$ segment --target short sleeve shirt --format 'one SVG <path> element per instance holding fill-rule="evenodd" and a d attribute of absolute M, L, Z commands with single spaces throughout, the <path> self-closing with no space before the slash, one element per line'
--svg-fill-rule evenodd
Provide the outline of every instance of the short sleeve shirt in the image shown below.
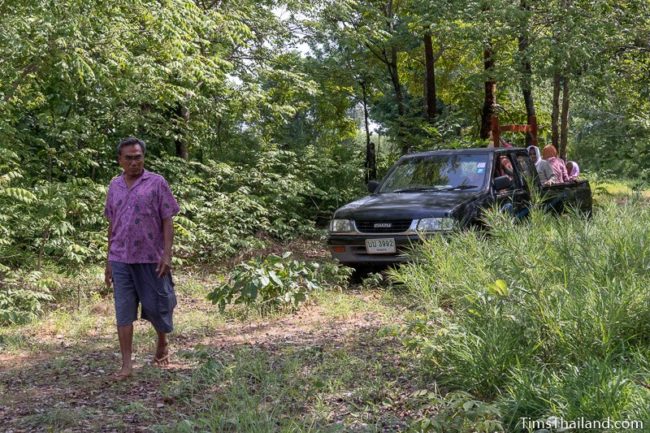
<path fill-rule="evenodd" d="M 550 180 L 554 180 L 555 174 L 550 164 L 547 160 L 541 159 L 536 164 L 536 168 L 538 172 L 540 181 L 543 185 Z"/>
<path fill-rule="evenodd" d="M 557 157 L 553 157 L 548 159 L 548 161 L 556 177 L 558 182 L 562 183 L 569 182 L 569 178 L 564 161 Z"/>
<path fill-rule="evenodd" d="M 110 242 L 109 261 L 115 261 L 125 263 L 157 263 L 162 256 L 164 243 L 162 228 L 162 220 L 176 215 L 179 211 L 179 207 L 171 191 L 167 182 L 162 176 L 145 170 L 143 174 L 128 188 L 123 175 L 115 177 L 110 183 L 105 204 L 105 215 L 112 224 L 112 231 L 110 235 Z"/>

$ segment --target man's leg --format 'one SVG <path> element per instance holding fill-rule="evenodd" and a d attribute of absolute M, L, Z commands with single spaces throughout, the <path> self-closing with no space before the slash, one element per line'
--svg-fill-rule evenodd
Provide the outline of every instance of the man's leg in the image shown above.
<path fill-rule="evenodd" d="M 157 342 L 154 356 L 153 363 L 160 366 L 168 365 L 169 350 L 167 334 L 171 333 L 173 329 L 173 311 L 176 304 L 176 299 L 171 274 L 167 274 L 161 278 L 157 276 L 156 270 L 156 264 L 148 264 L 138 264 L 133 267 L 138 270 L 134 273 L 135 283 L 138 292 L 140 301 L 142 305 L 142 318 L 150 321 L 157 334 Z"/>
<path fill-rule="evenodd" d="M 118 335 L 122 360 L 122 368 L 114 375 L 118 378 L 125 378 L 131 375 L 133 370 L 132 363 L 132 352 L 133 330 L 133 325 L 118 326 Z"/>
<path fill-rule="evenodd" d="M 168 365 L 169 361 L 168 357 L 169 357 L 168 347 L 167 334 L 161 331 L 156 330 L 157 334 L 157 342 L 156 351 L 155 355 L 154 362 L 159 365 Z"/>
<path fill-rule="evenodd" d="M 132 360 L 133 323 L 137 318 L 138 298 L 131 273 L 130 265 L 117 262 L 111 262 L 116 316 L 118 336 L 122 360 L 122 367 L 114 376 L 116 380 L 121 380 L 131 375 L 133 370 Z"/>

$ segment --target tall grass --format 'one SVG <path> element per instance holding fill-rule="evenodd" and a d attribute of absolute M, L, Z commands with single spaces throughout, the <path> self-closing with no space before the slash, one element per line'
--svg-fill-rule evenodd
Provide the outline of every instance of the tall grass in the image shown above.
<path fill-rule="evenodd" d="M 497 402 L 510 431 L 521 431 L 521 417 L 536 419 L 556 416 L 566 419 L 642 419 L 649 429 L 650 385 L 650 231 L 650 207 L 638 201 L 621 206 L 607 204 L 589 220 L 570 214 L 556 217 L 534 209 L 528 221 L 516 224 L 505 215 L 493 211 L 488 214 L 489 233 L 467 232 L 427 241 L 420 250 L 418 261 L 394 271 L 392 277 L 404 283 L 422 307 L 421 312 L 410 323 L 404 334 L 404 341 L 421 356 L 428 371 L 450 390 L 465 390 L 486 401 Z"/>

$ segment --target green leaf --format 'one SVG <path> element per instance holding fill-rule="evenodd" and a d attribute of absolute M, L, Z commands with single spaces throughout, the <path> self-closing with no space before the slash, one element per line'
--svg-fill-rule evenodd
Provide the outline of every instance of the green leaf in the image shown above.
<path fill-rule="evenodd" d="M 0 188 L 0 196 L 5 196 L 24 203 L 30 204 L 36 201 L 36 196 L 31 192 L 25 189 L 21 188 Z"/>

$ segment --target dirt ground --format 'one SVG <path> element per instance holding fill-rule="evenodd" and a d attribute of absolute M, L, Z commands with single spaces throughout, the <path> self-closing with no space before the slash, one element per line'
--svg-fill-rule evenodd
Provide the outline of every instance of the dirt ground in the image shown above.
<path fill-rule="evenodd" d="M 400 319 L 366 306 L 377 304 L 381 295 L 376 291 L 356 291 L 343 294 L 345 311 L 333 314 L 327 306 L 311 303 L 297 313 L 270 318 L 215 320 L 216 308 L 205 301 L 204 293 L 184 293 L 181 289 L 175 317 L 179 325 L 171 338 L 172 355 L 170 365 L 162 369 L 151 365 L 154 339 L 148 323 L 136 322 L 134 347 L 135 369 L 133 377 L 123 382 L 115 382 L 109 377 L 119 366 L 119 352 L 117 338 L 112 322 L 112 304 L 110 299 L 104 299 L 87 312 L 69 316 L 70 323 L 56 326 L 47 321 L 24 330 L 19 348 L 0 355 L 0 423 L 2 432 L 51 431 L 74 432 L 150 431 L 153 425 L 172 425 L 183 419 L 190 419 L 209 406 L 211 395 L 205 391 L 219 392 L 218 385 L 204 387 L 178 398 L 169 388 L 171 383 L 192 388 L 198 368 L 209 358 L 224 365 L 240 361 L 243 349 L 262 356 L 272 365 L 298 350 L 308 355 L 306 366 L 315 352 L 320 358 L 354 356 L 358 365 L 377 365 L 393 373 L 403 360 L 397 355 L 400 348 L 395 338 L 379 337 L 379 330 L 388 325 L 395 325 Z M 405 405 L 413 386 L 405 376 L 396 373 L 391 383 L 399 383 L 400 390 L 392 400 L 390 421 L 374 430 L 354 429 L 360 431 L 402 431 L 411 413 Z M 346 419 L 353 411 L 350 407 L 360 403 L 345 397 L 326 402 L 331 410 L 325 423 L 352 425 Z M 67 333 L 66 327 L 72 329 L 75 321 L 91 324 Z M 349 396 L 355 391 L 352 383 Z M 351 300 L 357 307 L 349 307 Z"/>

